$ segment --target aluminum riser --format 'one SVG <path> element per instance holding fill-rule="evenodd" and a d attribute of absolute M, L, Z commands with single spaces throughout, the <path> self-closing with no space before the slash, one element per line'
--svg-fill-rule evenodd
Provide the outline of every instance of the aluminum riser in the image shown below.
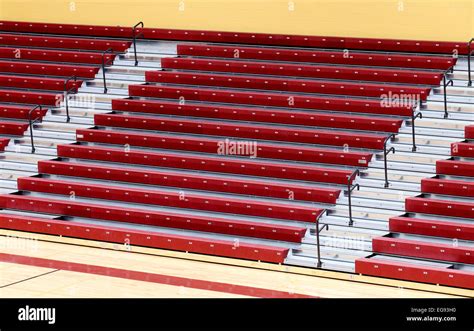
<path fill-rule="evenodd" d="M 31 172 L 15 170 L 7 170 L 5 169 L 0 172 L 0 179 L 7 180 L 15 180 L 19 177 L 22 177 L 34 175 L 37 173 L 35 172 Z"/>
<path fill-rule="evenodd" d="M 467 83 L 466 81 L 466 84 L 463 84 L 464 86 L 447 86 L 446 91 L 447 96 L 448 94 L 448 98 L 452 96 L 463 96 L 471 98 L 474 97 L 474 89 L 470 87 L 465 86 Z M 444 95 L 444 88 L 442 87 L 435 87 L 432 92 L 433 92 L 433 95 L 438 97 Z M 473 74 L 473 79 L 474 77 L 474 62 L 473 65 Z"/>
<path fill-rule="evenodd" d="M 113 98 L 119 98 L 128 97 L 128 86 L 125 88 L 121 88 L 123 87 L 116 88 L 107 84 L 108 89 L 106 94 L 103 93 L 103 85 L 101 86 L 92 86 L 88 84 L 86 87 L 81 88 L 81 92 L 85 93 L 96 94 L 96 99 L 99 100 L 106 100 L 102 98 L 107 98 L 111 96 L 113 96 Z"/>
<path fill-rule="evenodd" d="M 353 273 L 355 271 L 355 267 L 353 262 L 337 262 L 332 260 L 326 259 L 322 257 L 321 259 L 322 263 L 322 269 Z M 301 266 L 313 268 L 317 268 L 317 262 L 316 258 L 310 258 L 296 254 L 290 257 L 286 258 L 284 264 L 291 265 Z"/>
<path fill-rule="evenodd" d="M 12 180 L 2 179 L 0 177 L 0 188 L 3 189 L 7 189 L 16 191 L 17 187 L 17 185 L 16 180 Z"/>
<path fill-rule="evenodd" d="M 366 242 L 362 241 L 354 243 L 355 240 L 351 240 L 347 238 L 328 237 L 320 236 L 321 257 L 329 258 L 338 261 L 352 262 L 356 259 L 368 255 L 372 250 L 372 245 L 370 241 Z M 315 245 L 302 244 L 298 250 L 294 250 L 293 253 L 299 256 L 317 257 L 317 246 Z M 347 248 L 344 246 L 348 246 L 352 244 L 358 248 Z"/>
<path fill-rule="evenodd" d="M 152 54 L 175 55 L 177 54 L 177 45 L 183 42 L 173 41 L 167 41 L 145 40 L 141 39 L 136 41 L 137 56 L 140 55 Z M 126 56 L 134 57 L 134 50 L 133 45 L 123 54 Z"/>
<path fill-rule="evenodd" d="M 42 138 L 35 137 L 34 141 L 34 145 L 38 147 L 49 148 L 54 148 L 59 144 L 68 144 L 75 141 L 61 139 L 47 138 L 40 137 Z M 29 138 L 24 137 L 22 138 L 14 139 L 12 147 L 14 147 L 17 145 L 31 145 L 31 141 Z"/>
<path fill-rule="evenodd" d="M 353 214 L 353 223 L 351 227 L 349 224 L 349 220 L 347 215 L 345 213 L 344 215 L 334 214 L 335 215 L 327 216 L 320 220 L 321 223 L 328 224 L 330 227 L 334 225 L 341 226 L 354 229 L 359 229 L 363 231 L 379 231 L 383 232 L 388 233 L 388 220 L 370 219 L 359 217 L 355 217 Z M 389 216 L 398 216 L 397 214 Z"/>
<path fill-rule="evenodd" d="M 452 140 L 460 140 L 464 139 L 464 130 L 455 130 L 435 128 L 428 128 L 426 127 L 420 128 L 416 122 L 415 131 L 415 135 L 417 146 L 418 144 L 418 138 L 420 134 L 426 137 L 431 136 L 437 139 L 440 135 L 443 137 L 448 137 Z M 399 137 L 401 136 L 408 137 L 405 139 L 411 139 L 412 131 L 412 127 L 402 127 L 399 132 Z M 453 126 L 457 126 L 454 123 Z"/>
<path fill-rule="evenodd" d="M 447 106 L 448 112 L 449 113 L 458 113 L 463 115 L 467 115 L 474 116 L 474 106 L 473 104 L 465 103 L 459 103 L 449 102 Z M 426 110 L 433 111 L 443 111 L 444 113 L 444 101 L 443 102 L 441 97 L 439 101 L 435 100 L 426 102 Z"/>
<path fill-rule="evenodd" d="M 471 121 L 473 116 L 474 116 L 473 114 L 457 112 L 452 111 L 448 111 L 448 119 L 451 119 L 461 121 Z M 427 109 L 422 111 L 424 118 L 437 119 L 443 119 L 444 117 L 444 106 L 442 110 L 435 110 Z"/>
<path fill-rule="evenodd" d="M 38 173 L 37 162 L 31 162 L 27 163 L 23 162 L 16 162 L 18 161 L 11 162 L 7 161 L 4 157 L 3 159 L 1 153 L 0 155 L 0 169 L 5 170 L 3 169 L 10 170 L 16 170 L 21 171 L 23 170 L 28 173 L 33 172 Z"/>

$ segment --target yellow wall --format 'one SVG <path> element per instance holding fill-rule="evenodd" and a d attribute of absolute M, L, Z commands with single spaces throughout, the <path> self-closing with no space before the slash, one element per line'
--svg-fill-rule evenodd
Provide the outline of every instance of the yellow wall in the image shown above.
<path fill-rule="evenodd" d="M 474 0 L 252 0 L 67 0 L 0 0 L 0 20 L 10 20 L 107 25 L 125 25 L 130 26 L 142 19 L 147 27 L 162 27 L 188 29 L 204 29 L 230 31 L 263 32 L 299 34 L 413 39 L 466 41 L 474 36 Z"/>

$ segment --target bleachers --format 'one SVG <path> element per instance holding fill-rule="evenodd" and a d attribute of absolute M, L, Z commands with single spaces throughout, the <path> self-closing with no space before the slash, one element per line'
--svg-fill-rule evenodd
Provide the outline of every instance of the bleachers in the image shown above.
<path fill-rule="evenodd" d="M 384 169 L 375 169 L 386 146 L 398 139 L 389 136 L 406 128 L 421 101 L 428 102 L 434 87 L 438 88 L 445 72 L 458 62 L 451 55 L 453 50 L 466 55 L 466 46 L 459 43 L 300 36 L 139 28 L 146 42 L 145 66 L 130 67 L 115 65 L 106 71 L 112 75 L 109 94 L 98 97 L 97 103 L 106 104 L 99 112 L 81 109 L 89 117 L 73 120 L 76 143 L 70 145 L 59 139 L 38 151 L 38 175 L 17 178 L 17 194 L 0 194 L 0 221 L 3 228 L 121 243 L 128 238 L 133 245 L 312 267 L 316 266 L 315 221 L 345 216 L 344 222 L 332 223 L 327 233 L 322 233 L 321 257 L 326 268 L 386 277 L 471 288 L 474 273 L 465 265 L 473 264 L 473 210 L 473 151 L 470 140 L 452 145 L 452 160 L 440 160 L 435 164 L 438 176 L 421 181 L 422 195 L 406 198 L 406 215 L 393 217 L 379 206 L 375 215 L 386 223 L 380 224 L 347 221 L 349 216 L 338 207 L 348 202 L 348 186 L 359 183 L 355 170 L 366 170 L 367 174 L 381 174 Z M 102 93 L 103 86 L 96 80 L 102 60 L 130 60 L 131 28 L 12 22 L 0 22 L 0 130 L 6 135 L 21 135 L 27 128 L 28 111 L 37 103 L 53 110 L 63 100 L 64 81 L 74 74 L 79 80 L 69 82 L 66 89 Z M 177 49 L 176 57 L 160 57 L 161 69 L 153 63 L 152 48 L 168 46 Z M 363 249 L 333 247 L 341 236 L 363 238 Z M 386 105 L 381 101 L 395 95 L 410 95 L 412 102 Z M 361 204 L 353 212 L 359 219 L 375 213 Z M 396 193 L 375 188 L 372 193 L 376 200 Z M 466 127 L 466 139 L 474 139 L 474 129 Z M 242 144 L 242 149 L 229 150 L 229 143 Z M 45 108 L 33 115 L 49 118 Z M 0 137 L 0 149 L 5 148 L 6 138 Z M 397 205 L 387 201 L 387 209 L 394 210 Z M 19 47 L 22 57 L 11 55 Z M 394 157 L 406 157 L 403 150 Z M 114 53 L 102 55 L 110 47 Z M 408 177 L 406 172 L 392 176 Z M 450 243 L 458 239 L 456 248 Z"/>
<path fill-rule="evenodd" d="M 204 88 L 176 87 L 148 86 L 150 85 L 139 86 L 132 84 L 129 88 L 130 96 L 141 97 L 176 99 L 182 98 L 186 100 L 229 103 L 264 106 L 283 107 L 292 106 L 289 108 L 304 109 L 327 110 L 338 112 L 348 112 L 395 115 L 402 116 L 410 116 L 413 111 L 411 106 L 403 106 L 385 107 L 381 106 L 380 100 L 367 100 L 344 98 L 332 98 L 324 97 L 302 96 L 290 94 L 259 92 L 243 92 L 236 90 L 234 91 Z"/>
<path fill-rule="evenodd" d="M 143 33 L 143 37 L 147 39 L 194 41 L 219 42 L 262 45 L 270 45 L 344 49 L 357 49 L 379 51 L 451 54 L 455 51 L 459 54 L 467 54 L 467 44 L 460 42 L 450 42 L 407 40 L 364 38 L 352 38 L 330 37 L 253 33 L 194 30 L 160 29 L 154 28 L 137 28 L 137 33 Z M 110 26 L 100 26 L 27 22 L 5 21 L 0 21 L 0 31 L 51 34 L 78 35 L 108 37 L 130 37 L 132 33 L 132 27 Z"/>
<path fill-rule="evenodd" d="M 58 64 L 21 62 L 19 61 L 14 62 L 6 61 L 0 61 L 0 71 L 3 73 L 28 74 L 32 74 L 50 76 L 61 76 L 66 77 L 75 75 L 75 76 L 83 78 L 94 78 L 99 69 L 98 67 L 88 66 L 80 66 L 68 64 Z"/>
<path fill-rule="evenodd" d="M 107 130 L 77 130 L 77 140 L 83 142 L 89 142 L 104 143 L 116 145 L 123 145 L 189 151 L 216 154 L 216 147 L 220 141 L 216 139 L 208 138 L 199 138 L 184 136 L 173 136 L 142 133 L 138 133 L 131 131 L 111 132 Z M 274 144 L 266 143 L 258 144 L 257 152 L 259 157 L 272 159 L 293 160 L 311 162 L 341 164 L 339 152 L 328 152 L 322 149 L 303 147 L 284 147 Z M 348 161 L 352 162 L 355 160 L 346 160 Z M 359 163 L 362 159 L 357 160 Z"/>
<path fill-rule="evenodd" d="M 244 63 L 241 61 L 187 58 L 167 58 L 162 60 L 162 67 L 166 69 L 173 69 L 221 72 L 228 72 L 252 74 L 298 77 L 336 79 L 341 79 L 353 81 L 366 81 L 385 82 L 413 84 L 438 85 L 442 77 L 442 71 L 437 71 L 431 72 L 423 71 L 370 68 L 361 67 L 356 70 L 352 67 L 348 66 L 330 66 L 298 64 L 280 64 L 269 62 L 261 62 L 247 61 Z"/>
<path fill-rule="evenodd" d="M 130 207 L 115 207 L 108 205 L 86 203 L 84 202 L 71 202 L 67 196 L 66 200 L 61 199 L 41 198 L 26 196 L 18 196 L 0 195 L 0 205 L 4 208 L 31 211 L 39 213 L 48 213 L 68 216 L 72 216 L 131 223 L 143 224 L 164 227 L 188 229 L 197 231 L 214 232 L 240 236 L 255 237 L 294 242 L 300 242 L 305 233 L 306 228 L 299 227 L 269 224 L 222 218 L 197 216 L 187 214 L 175 213 L 171 213 L 160 211 L 139 209 Z"/>
<path fill-rule="evenodd" d="M 231 241 L 213 240 L 211 241 L 194 237 L 181 236 L 162 233 L 150 233 L 149 231 L 129 230 L 124 230 L 116 227 L 98 226 L 87 224 L 76 223 L 72 224 L 61 221 L 12 215 L 0 215 L 0 220 L 3 228 L 7 229 L 20 230 L 31 232 L 36 232 L 55 235 L 60 234 L 65 236 L 120 243 L 131 241 L 138 245 L 145 246 L 150 246 L 151 241 L 155 246 L 165 249 L 199 253 L 213 255 L 222 255 L 230 257 L 253 260 L 260 260 L 277 263 L 282 263 L 288 252 L 287 248 L 272 247 L 268 246 L 242 243 L 237 244 Z"/>
<path fill-rule="evenodd" d="M 321 167 L 301 165 L 289 165 L 284 163 L 264 161 L 244 160 L 237 158 L 233 158 L 225 159 L 213 156 L 192 155 L 181 153 L 176 153 L 132 151 L 127 152 L 122 148 L 96 147 L 92 146 L 58 145 L 58 156 L 65 158 L 74 158 L 131 164 L 172 168 L 189 169 L 201 171 L 240 174 L 261 177 L 270 177 L 301 180 L 316 182 L 346 183 L 351 172 L 337 169 L 333 170 Z"/>
<path fill-rule="evenodd" d="M 273 204 L 264 204 L 257 202 L 247 202 L 241 199 L 222 199 L 214 197 L 208 197 L 197 194 L 188 194 L 185 199 L 180 199 L 180 193 L 142 189 L 140 190 L 134 189 L 116 188 L 103 185 L 83 184 L 71 181 L 53 181 L 49 179 L 23 178 L 18 179 L 18 188 L 22 190 L 42 192 L 53 192 L 56 194 L 68 195 L 72 189 L 77 196 L 91 197 L 101 199 L 107 199 L 113 196 L 115 200 L 127 201 L 150 204 L 176 206 L 185 208 L 209 210 L 227 213 L 237 211 L 240 213 L 257 216 L 264 216 L 307 222 L 311 222 L 323 210 L 315 210 L 296 206 L 289 209 L 285 205 Z"/>
<path fill-rule="evenodd" d="M 414 68 L 437 69 L 446 70 L 455 64 L 455 60 L 444 57 L 406 55 L 404 54 L 384 54 L 360 52 L 318 51 L 282 49 L 276 48 L 246 47 L 199 45 L 194 45 L 178 44 L 176 53 L 180 56 L 197 56 L 221 58 L 232 58 L 279 61 L 300 62 L 354 65 L 408 68 Z"/>
<path fill-rule="evenodd" d="M 382 149 L 384 143 L 385 135 L 366 134 L 362 133 L 355 137 L 352 133 L 338 132 L 333 132 L 330 130 L 325 130 L 290 128 L 282 126 L 273 126 L 258 124 L 260 125 L 239 123 L 225 124 L 215 121 L 179 119 L 171 119 L 167 117 L 149 116 L 97 114 L 95 117 L 95 124 L 103 126 L 120 127 L 145 130 L 155 130 L 184 133 L 203 134 L 211 136 L 225 136 L 230 137 L 292 142 L 323 145 L 331 145 L 342 146 L 347 145 L 360 148 L 373 149 Z"/>
<path fill-rule="evenodd" d="M 3 45 L 26 46 L 30 47 L 67 49 L 84 50 L 104 51 L 110 48 L 117 52 L 122 52 L 129 48 L 131 43 L 121 41 L 107 40 L 79 38 L 60 37 L 31 35 L 23 35 L 0 33 L 0 41 Z"/>
<path fill-rule="evenodd" d="M 198 103 L 188 102 L 181 104 L 175 102 L 156 100 L 144 100 L 116 99 L 112 101 L 112 106 L 114 110 L 134 113 L 144 113 L 168 115 L 178 115 L 218 119 L 247 121 L 267 123 L 274 123 L 294 125 L 304 125 L 310 127 L 325 127 L 387 132 L 397 132 L 402 123 L 401 119 L 377 116 L 376 118 L 349 114 L 339 115 L 335 113 L 326 114 L 317 112 L 311 113 L 295 110 L 288 111 L 280 109 L 256 108 L 257 107 L 248 108 L 240 106 L 221 106 L 214 105 L 208 106 Z"/>
<path fill-rule="evenodd" d="M 131 44 L 130 40 L 120 40 L 108 38 L 86 38 L 75 36 L 61 36 L 41 35 L 34 31 L 30 34 L 22 34 L 17 30 L 6 31 L 4 22 L 0 22 L 0 121 L 1 125 L 0 134 L 0 149 L 5 150 L 12 138 L 20 140 L 28 126 L 29 111 L 38 105 L 44 106 L 32 112 L 31 120 L 41 122 L 50 109 L 59 108 L 64 98 L 63 92 L 68 91 L 76 91 L 83 85 L 84 81 L 94 79 L 102 66 L 103 60 L 107 64 L 111 63 L 119 52 L 124 52 Z"/>
<path fill-rule="evenodd" d="M 235 179 L 224 177 L 214 177 L 207 175 L 196 173 L 188 174 L 167 170 L 145 170 L 135 169 L 113 166 L 102 166 L 76 162 L 72 163 L 53 161 L 39 161 L 39 170 L 41 174 L 58 175 L 83 178 L 92 178 L 106 180 L 113 180 L 121 182 L 138 183 L 150 185 L 156 185 L 215 191 L 234 193 L 241 195 L 245 195 L 249 192 L 256 196 L 264 196 L 283 199 L 287 198 L 290 192 L 292 192 L 295 200 L 318 202 L 335 203 L 340 190 L 330 188 L 283 183 L 270 183 L 263 180 L 245 179 Z"/>
<path fill-rule="evenodd" d="M 474 217 L 474 182 L 470 177 L 474 176 L 474 161 L 473 157 L 474 143 L 472 139 L 472 126 L 465 126 L 465 141 L 451 144 L 452 160 L 437 160 L 436 167 L 438 175 L 433 178 L 422 179 L 421 186 L 422 195 L 406 198 L 406 214 L 399 217 L 392 217 L 389 222 L 389 227 L 392 232 L 389 236 L 375 238 L 373 242 L 373 250 L 378 254 L 412 257 L 470 265 L 474 264 L 474 225 L 472 221 Z M 372 258 L 364 258 L 356 262 L 356 268 L 359 272 L 373 275 L 422 281 L 437 284 L 461 284 L 466 281 L 465 287 L 474 288 L 474 274 L 470 268 L 466 268 L 467 273 L 457 273 L 458 266 L 431 270 L 429 279 L 419 274 L 420 269 L 413 265 L 412 275 L 400 274 L 393 269 L 399 266 L 404 272 L 409 271 L 401 264 L 381 265 L 377 255 Z"/>
<path fill-rule="evenodd" d="M 388 93 L 399 94 L 403 93 L 420 95 L 424 101 L 429 93 L 430 88 L 423 88 L 415 86 L 410 86 L 366 84 L 362 86 L 358 83 L 342 82 L 327 80 L 309 80 L 262 77 L 258 77 L 243 75 L 210 74 L 167 71 L 162 72 L 146 72 L 146 78 L 148 82 L 178 84 L 213 86 L 254 89 L 269 90 L 323 94 L 345 95 L 369 97 L 374 97 L 378 98 L 384 93 L 388 95 Z"/>

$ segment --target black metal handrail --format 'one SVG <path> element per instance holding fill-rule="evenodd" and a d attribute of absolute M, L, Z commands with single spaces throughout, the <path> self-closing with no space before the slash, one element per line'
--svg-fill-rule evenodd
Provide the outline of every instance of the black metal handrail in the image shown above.
<path fill-rule="evenodd" d="M 385 180 L 384 187 L 387 188 L 389 187 L 388 175 L 387 156 L 390 152 L 396 153 L 395 152 L 395 148 L 393 147 L 387 150 L 387 145 L 386 147 L 388 140 L 389 140 L 395 137 L 395 134 L 391 134 L 385 139 L 384 144 L 384 151 L 383 149 L 384 157 L 384 170 Z"/>
<path fill-rule="evenodd" d="M 74 80 L 75 83 L 77 81 L 77 77 L 75 75 L 70 77 L 69 77 L 65 80 L 64 85 L 64 95 L 66 110 L 66 122 L 69 123 L 70 121 L 69 109 L 68 100 L 68 94 L 72 92 L 77 93 L 77 87 L 75 86 L 70 89 L 68 89 L 68 85 L 69 81 Z"/>
<path fill-rule="evenodd" d="M 448 118 L 448 114 L 447 97 L 447 86 L 451 85 L 452 87 L 454 84 L 454 83 L 452 79 L 447 80 L 447 72 L 445 72 L 443 76 L 443 84 L 444 102 L 444 117 L 445 119 Z"/>
<path fill-rule="evenodd" d="M 412 150 L 414 153 L 417 149 L 416 145 L 415 130 L 415 120 L 418 118 L 422 119 L 423 117 L 421 111 L 419 112 L 415 115 L 416 109 L 416 105 L 413 109 L 412 116 L 411 114 L 412 124 Z M 420 110 L 421 110 L 421 104 L 420 106 Z"/>
<path fill-rule="evenodd" d="M 320 251 L 320 232 L 326 228 L 328 231 L 329 229 L 329 225 L 327 224 L 323 224 L 323 225 L 320 229 L 319 224 L 319 220 L 324 213 L 323 211 L 316 219 L 316 226 L 315 230 L 316 232 L 317 250 L 318 258 L 317 256 L 318 261 L 317 264 L 317 268 L 321 268 L 322 266 Z"/>
<path fill-rule="evenodd" d="M 135 66 L 139 65 L 138 64 L 137 54 L 136 49 L 136 41 L 137 37 L 142 36 L 143 36 L 143 31 L 137 34 L 136 31 L 137 27 L 140 26 L 141 26 L 142 30 L 144 28 L 144 24 L 143 22 L 139 22 L 133 27 L 132 32 L 133 42 L 134 52 Z"/>
<path fill-rule="evenodd" d="M 101 69 L 102 67 L 103 80 L 104 94 L 106 94 L 108 89 L 107 88 L 106 80 L 105 67 L 113 61 L 113 57 L 110 58 L 106 60 L 105 57 L 107 53 L 114 54 L 112 48 L 109 48 L 103 52 L 102 55 L 102 60 Z"/>
<path fill-rule="evenodd" d="M 468 85 L 469 87 L 472 86 L 471 71 L 471 57 L 474 52 L 474 50 L 471 50 L 471 46 L 473 41 L 474 41 L 474 38 L 472 38 L 468 43 Z"/>
<path fill-rule="evenodd" d="M 28 116 L 29 125 L 31 144 L 31 153 L 34 154 L 36 150 L 35 148 L 34 141 L 33 128 L 33 124 L 41 118 L 39 117 L 38 117 L 35 119 L 33 121 L 31 117 L 34 111 L 39 108 L 40 111 L 42 111 L 42 105 L 38 105 L 40 104 L 37 105 L 29 111 Z"/>
<path fill-rule="evenodd" d="M 348 178 L 347 186 L 348 196 L 349 219 L 349 226 L 353 225 L 352 211 L 352 207 L 351 196 L 352 192 L 355 188 L 360 189 L 360 185 L 358 184 L 352 184 L 352 180 L 357 176 L 360 175 L 360 170 L 356 169 Z"/>

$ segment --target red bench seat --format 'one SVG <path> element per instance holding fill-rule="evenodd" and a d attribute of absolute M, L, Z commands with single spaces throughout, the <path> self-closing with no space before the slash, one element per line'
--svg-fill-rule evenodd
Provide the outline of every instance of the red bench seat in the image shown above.
<path fill-rule="evenodd" d="M 23 122 L 5 121 L 0 121 L 0 134 L 7 135 L 23 135 L 23 133 L 27 130 L 28 126 L 28 124 Z"/>
<path fill-rule="evenodd" d="M 407 263 L 395 261 L 389 261 L 375 257 L 371 258 L 360 258 L 355 261 L 355 272 L 361 274 L 373 276 L 412 281 L 450 286 L 465 288 L 474 289 L 474 273 L 467 271 L 419 265 L 414 261 L 411 263 Z"/>
<path fill-rule="evenodd" d="M 4 151 L 5 147 L 9 144 L 10 139 L 6 138 L 0 138 L 0 151 Z"/>
<path fill-rule="evenodd" d="M 33 108 L 31 107 L 19 106 L 3 105 L 4 104 L 0 105 L 0 118 L 5 118 L 24 119 L 28 119 L 28 117 L 29 111 Z M 44 109 L 36 109 L 32 114 L 32 119 L 36 119 L 36 118 L 45 116 L 47 109 L 43 108 Z"/>
<path fill-rule="evenodd" d="M 393 85 L 364 83 L 352 83 L 343 81 L 290 79 L 284 78 L 262 77 L 243 75 L 217 74 L 207 74 L 196 72 L 160 71 L 147 71 L 146 76 L 146 82 L 212 86 L 250 89 L 265 90 L 275 90 L 282 91 L 342 95 L 383 98 L 398 95 L 414 96 L 425 101 L 430 92 L 430 88 L 425 88 L 414 86 Z"/>
<path fill-rule="evenodd" d="M 48 36 L 28 35 L 12 34 L 0 33 L 0 44 L 4 45 L 36 47 L 70 49 L 80 49 L 87 50 L 104 51 L 111 48 L 116 52 L 123 52 L 130 47 L 131 43 L 122 41 L 102 39 L 92 39 L 73 37 L 58 37 Z"/>
<path fill-rule="evenodd" d="M 0 102 L 10 102 L 37 105 L 37 104 L 51 106 L 57 106 L 63 99 L 63 94 L 58 92 L 59 93 L 35 92 L 31 92 L 14 90 L 0 89 Z"/>
<path fill-rule="evenodd" d="M 436 163 L 436 173 L 441 174 L 459 176 L 474 177 L 474 162 L 465 161 L 449 160 L 437 160 Z"/>
<path fill-rule="evenodd" d="M 283 263 L 290 249 L 281 247 L 275 247 L 264 245 L 250 244 L 239 239 L 238 245 L 233 241 L 229 241 L 213 239 L 209 239 L 197 237 L 136 230 L 107 226 L 101 226 L 88 224 L 77 222 L 68 222 L 30 217 L 11 215 L 4 215 L 0 214 L 0 222 L 1 228 L 19 231 L 23 231 L 61 236 L 117 243 L 121 244 L 128 242 L 132 245 L 187 252 L 220 256 L 277 263 Z"/>
<path fill-rule="evenodd" d="M 455 201 L 442 200 L 436 199 L 432 199 L 416 197 L 410 197 L 405 199 L 405 203 L 406 211 L 411 212 L 430 214 L 466 218 L 474 218 L 474 203 Z"/>
<path fill-rule="evenodd" d="M 303 62 L 371 66 L 396 67 L 436 69 L 446 70 L 455 64 L 456 60 L 451 57 L 409 55 L 401 54 L 389 54 L 335 51 L 329 51 L 275 48 L 230 46 L 200 45 L 182 44 L 178 44 L 177 51 L 179 56 L 197 56 L 223 58 L 255 59 L 260 60 L 280 61 Z"/>
<path fill-rule="evenodd" d="M 451 155 L 454 156 L 473 158 L 474 158 L 474 143 L 462 142 L 458 142 L 456 143 L 452 143 L 451 146 Z"/>
<path fill-rule="evenodd" d="M 455 239 L 474 240 L 474 224 L 469 224 L 436 220 L 420 219 L 408 217 L 393 217 L 389 219 L 389 227 L 390 231 L 395 232 L 416 234 L 429 236 L 451 238 Z"/>
<path fill-rule="evenodd" d="M 468 139 L 474 139 L 474 125 L 470 125 L 465 127 L 465 138 Z"/>
<path fill-rule="evenodd" d="M 38 161 L 39 173 L 75 177 L 90 178 L 142 184 L 194 189 L 200 190 L 269 197 L 283 199 L 329 203 L 334 204 L 341 190 L 335 188 L 312 186 L 304 186 L 293 183 L 281 183 L 269 182 L 264 180 L 215 177 L 198 173 L 186 174 L 174 171 L 158 170 L 147 170 L 119 167 L 112 165 L 103 166 L 99 165 L 84 164 L 77 162 L 72 163 L 56 161 Z M 327 181 L 336 184 L 347 184 L 347 177 L 341 176 L 328 177 Z M 347 176 L 351 175 L 347 171 Z"/>
<path fill-rule="evenodd" d="M 30 62 L 10 61 L 0 60 L 0 72 L 8 73 L 30 74 L 52 76 L 74 76 L 84 78 L 93 79 L 99 70 L 99 67 L 89 66 L 82 66 L 67 64 L 62 64 L 40 63 Z"/>
<path fill-rule="evenodd" d="M 347 66 L 312 65 L 302 64 L 286 64 L 267 62 L 260 62 L 237 60 L 223 60 L 188 58 L 169 58 L 161 58 L 161 66 L 165 69 L 176 69 L 202 71 L 226 72 L 269 75 L 321 78 L 366 81 L 391 82 L 398 83 L 433 85 L 438 86 L 442 77 L 442 71 L 421 71 L 393 69 L 369 68 L 358 68 Z"/>
<path fill-rule="evenodd" d="M 221 158 L 173 153 L 156 153 L 136 151 L 131 151 L 127 152 L 122 149 L 71 145 L 57 145 L 58 156 L 62 157 L 84 159 L 154 166 L 198 170 L 203 171 L 249 175 L 291 179 L 320 182 L 334 181 L 341 182 L 346 181 L 351 171 L 322 168 L 309 165 L 288 165 L 280 163 L 268 162 L 257 162 L 253 160 L 248 160 L 232 158 Z"/>
<path fill-rule="evenodd" d="M 31 60 L 51 62 L 65 62 L 80 63 L 95 64 L 99 65 L 102 64 L 102 54 L 94 52 L 84 52 L 56 50 L 38 49 L 19 48 L 9 47 L 0 47 L 0 58 L 9 59 L 14 59 Z M 108 53 L 104 55 L 104 59 L 109 62 L 115 58 L 115 54 Z"/>
<path fill-rule="evenodd" d="M 129 85 L 129 96 L 191 100 L 240 104 L 245 104 L 282 107 L 291 108 L 299 108 L 363 113 L 406 116 L 411 116 L 413 112 L 413 105 L 402 106 L 396 105 L 385 107 L 381 104 L 381 100 L 366 100 L 345 98 L 323 97 L 303 96 L 280 93 L 254 92 L 246 92 L 204 88 L 178 87 L 150 86 L 151 85 Z"/>
<path fill-rule="evenodd" d="M 421 188 L 422 192 L 427 193 L 458 196 L 474 197 L 474 182 L 457 180 L 447 179 L 426 178 L 421 180 Z"/>
<path fill-rule="evenodd" d="M 261 124 L 227 123 L 212 121 L 198 120 L 181 118 L 177 119 L 167 117 L 149 116 L 106 114 L 95 114 L 94 119 L 96 125 L 139 129 L 211 135 L 211 136 L 234 137 L 252 139 L 258 139 L 323 145 L 346 146 L 352 148 L 383 149 L 385 139 L 387 135 L 381 135 L 328 130 L 305 129 L 299 128 L 290 128 L 278 126 L 270 126 Z"/>
<path fill-rule="evenodd" d="M 444 261 L 460 263 L 466 263 L 470 264 L 474 263 L 474 248 L 467 246 L 454 246 L 451 244 L 444 244 L 425 241 L 385 237 L 373 238 L 372 245 L 373 252 L 378 253 L 397 255 Z"/>
<path fill-rule="evenodd" d="M 101 199 L 122 201 L 136 203 L 147 204 L 212 211 L 226 213 L 247 215 L 282 219 L 314 223 L 316 219 L 323 211 L 324 209 L 293 206 L 279 203 L 251 201 L 228 197 L 222 198 L 218 197 L 206 196 L 191 192 L 175 192 L 145 189 L 138 189 L 123 187 L 75 182 L 74 181 L 54 180 L 43 178 L 24 177 L 18 179 L 18 189 L 28 191 L 50 193 L 64 195 L 70 195 L 70 192 L 74 192 L 74 196 Z"/>
<path fill-rule="evenodd" d="M 215 138 L 209 138 L 193 137 L 159 134 L 145 134 L 126 131 L 98 130 L 79 129 L 76 132 L 77 141 L 103 143 L 119 145 L 124 145 L 157 148 L 198 152 L 219 155 L 219 148 L 225 148 L 225 140 L 218 140 Z M 292 160 L 310 162 L 316 162 L 319 158 L 320 153 L 326 154 L 326 150 L 320 148 L 283 146 L 275 144 L 257 142 L 255 146 L 255 150 L 253 155 L 247 154 L 243 156 L 254 158 L 262 158 Z"/>
<path fill-rule="evenodd" d="M 0 195 L 0 207 L 10 209 L 27 211 L 97 219 L 151 225 L 157 226 L 227 234 L 293 242 L 301 242 L 307 228 L 235 220 L 213 217 L 198 216 L 186 214 L 147 210 L 129 207 L 125 208 L 100 204 L 82 203 L 69 200 L 62 200 L 14 195 Z"/>
<path fill-rule="evenodd" d="M 112 109 L 117 111 L 172 115 L 181 116 L 248 121 L 253 122 L 273 123 L 310 126 L 338 128 L 385 132 L 398 132 L 403 120 L 391 118 L 361 116 L 349 114 L 332 114 L 312 113 L 295 110 L 280 110 L 260 108 L 250 108 L 231 106 L 223 106 L 205 105 L 189 102 L 182 104 L 173 101 L 149 100 L 113 99 L 112 102 Z"/>
<path fill-rule="evenodd" d="M 65 89 L 65 79 L 51 78 L 38 77 L 26 76 L 22 76 L 0 75 L 0 87 L 9 87 L 31 89 L 51 90 L 64 91 Z M 77 89 L 84 83 L 80 80 L 75 81 L 69 80 L 66 86 L 68 90 L 75 88 Z"/>

